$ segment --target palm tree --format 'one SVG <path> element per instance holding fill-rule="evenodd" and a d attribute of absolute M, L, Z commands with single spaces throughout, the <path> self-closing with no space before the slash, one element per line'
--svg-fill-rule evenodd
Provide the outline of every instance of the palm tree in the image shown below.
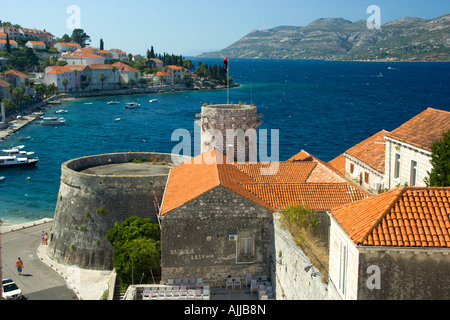
<path fill-rule="evenodd" d="M 114 77 L 114 84 L 116 84 L 115 78 L 115 74 L 117 70 L 116 66 L 113 66 L 111 70 L 112 70 Z"/>
<path fill-rule="evenodd" d="M 103 74 L 105 73 L 100 73 L 99 78 L 100 82 L 101 80 L 102 86 L 102 92 L 103 90 L 103 86 L 104 82 L 106 79 L 105 75 Z"/>
<path fill-rule="evenodd" d="M 64 85 L 65 91 L 66 93 L 66 89 L 69 82 L 67 78 L 63 78 L 62 83 L 63 87 Z"/>
<path fill-rule="evenodd" d="M 74 70 L 73 70 L 75 81 L 75 89 L 77 93 L 78 91 L 78 86 L 77 75 L 78 71 L 76 69 Z"/>

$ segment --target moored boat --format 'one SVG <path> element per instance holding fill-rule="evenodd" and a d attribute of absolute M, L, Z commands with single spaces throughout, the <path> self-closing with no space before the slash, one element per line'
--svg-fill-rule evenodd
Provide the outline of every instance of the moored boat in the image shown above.
<path fill-rule="evenodd" d="M 119 102 L 117 101 L 110 101 L 106 104 L 111 105 L 119 104 Z"/>
<path fill-rule="evenodd" d="M 132 103 L 128 103 L 126 106 L 125 104 L 125 108 L 130 109 L 135 109 L 140 107 L 140 104 L 134 102 L 130 102 Z"/>
<path fill-rule="evenodd" d="M 61 114 L 69 112 L 67 111 L 69 110 L 64 110 L 63 109 L 55 111 L 56 114 Z"/>
<path fill-rule="evenodd" d="M 64 118 L 52 117 L 44 117 L 40 123 L 43 125 L 60 125 L 65 124 L 66 120 Z"/>
<path fill-rule="evenodd" d="M 39 158 L 29 158 L 10 156 L 0 156 L 0 169 L 3 168 L 20 167 L 35 166 L 39 160 L 37 159 Z"/>
<path fill-rule="evenodd" d="M 29 152 L 20 150 L 17 148 L 12 148 L 10 149 L 4 149 L 0 150 L 0 152 L 6 153 L 8 156 L 23 157 L 28 157 L 34 154 L 34 152 Z"/>

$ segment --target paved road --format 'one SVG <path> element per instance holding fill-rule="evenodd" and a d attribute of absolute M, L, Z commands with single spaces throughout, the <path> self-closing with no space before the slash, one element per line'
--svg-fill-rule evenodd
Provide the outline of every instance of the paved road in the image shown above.
<path fill-rule="evenodd" d="M 3 278 L 10 278 L 14 280 L 21 289 L 25 298 L 29 300 L 78 300 L 72 289 L 68 289 L 65 279 L 39 259 L 37 255 L 37 249 L 41 242 L 40 236 L 42 231 L 48 231 L 52 223 L 45 223 L 37 226 L 2 234 L 2 250 Z M 24 261 L 24 267 L 22 275 L 18 275 L 15 265 L 18 256 Z"/>

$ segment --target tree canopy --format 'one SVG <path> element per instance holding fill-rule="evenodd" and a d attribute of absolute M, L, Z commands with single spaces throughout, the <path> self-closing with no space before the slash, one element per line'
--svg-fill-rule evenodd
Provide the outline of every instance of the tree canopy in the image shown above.
<path fill-rule="evenodd" d="M 160 240 L 160 228 L 158 224 L 154 224 L 151 219 L 141 218 L 135 216 L 131 216 L 121 224 L 116 223 L 114 227 L 107 231 L 107 238 L 114 247 L 114 266 L 119 277 L 124 284 L 128 285 L 136 283 L 140 283 L 141 279 L 145 279 L 150 276 L 151 270 L 160 269 L 160 257 L 161 253 Z"/>
<path fill-rule="evenodd" d="M 432 144 L 431 149 L 432 153 L 430 161 L 433 167 L 430 173 L 428 171 L 429 177 L 424 179 L 428 186 L 441 187 L 450 187 L 450 130 L 443 133 L 442 139 L 436 141 Z"/>
<path fill-rule="evenodd" d="M 91 39 L 90 38 L 83 29 L 74 29 L 71 36 L 65 34 L 60 38 L 56 41 L 61 42 L 71 42 L 79 44 L 82 48 L 86 47 L 90 43 Z"/>

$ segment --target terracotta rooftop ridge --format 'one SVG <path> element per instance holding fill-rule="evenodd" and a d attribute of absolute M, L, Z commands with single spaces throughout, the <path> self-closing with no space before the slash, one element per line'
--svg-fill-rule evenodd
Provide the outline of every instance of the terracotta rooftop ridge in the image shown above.
<path fill-rule="evenodd" d="M 361 161 L 379 172 L 384 173 L 385 169 L 385 149 L 386 151 L 384 135 L 385 137 L 389 132 L 385 130 L 381 130 L 368 138 L 359 143 L 347 150 L 344 154 L 349 155 Z"/>
<path fill-rule="evenodd" d="M 335 219 L 344 229 L 355 244 L 366 246 L 388 246 L 411 247 L 443 247 L 450 248 L 450 187 L 399 187 L 373 197 L 348 204 L 332 210 L 332 214 Z"/>
<path fill-rule="evenodd" d="M 389 133 L 385 136 L 395 139 L 399 141 L 408 143 L 414 146 L 430 151 L 432 143 L 442 137 L 442 133 L 450 129 L 450 112 L 448 111 L 431 108 L 428 108 L 394 130 Z"/>

